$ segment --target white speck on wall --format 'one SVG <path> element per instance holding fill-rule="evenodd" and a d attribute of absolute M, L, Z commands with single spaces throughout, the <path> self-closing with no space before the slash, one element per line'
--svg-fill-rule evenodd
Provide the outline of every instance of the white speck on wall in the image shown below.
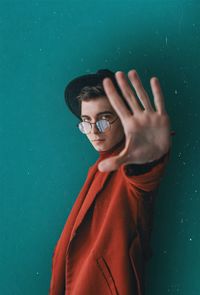
<path fill-rule="evenodd" d="M 179 159 L 182 155 L 182 152 L 179 152 L 178 155 Z"/>
<path fill-rule="evenodd" d="M 178 91 L 176 90 L 174 92 L 177 96 Z"/>
<path fill-rule="evenodd" d="M 166 35 L 165 39 L 166 47 L 168 44 L 168 39 Z"/>
<path fill-rule="evenodd" d="M 178 284 L 171 284 L 169 288 L 168 286 L 167 292 L 168 290 L 168 293 L 173 294 L 175 294 L 175 291 L 177 295 L 177 291 L 179 293 L 181 289 L 180 288 L 180 284 L 176 283 Z"/>

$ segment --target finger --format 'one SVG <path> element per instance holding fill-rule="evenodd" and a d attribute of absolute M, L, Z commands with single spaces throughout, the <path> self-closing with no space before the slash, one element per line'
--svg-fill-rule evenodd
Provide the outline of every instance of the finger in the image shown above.
<path fill-rule="evenodd" d="M 104 160 L 99 163 L 98 165 L 98 169 L 102 172 L 114 171 L 118 169 L 119 166 L 123 163 L 124 163 L 124 159 L 123 157 L 115 156 L 113 157 L 109 157 L 109 159 Z"/>
<path fill-rule="evenodd" d="M 128 82 L 124 73 L 120 71 L 117 71 L 115 74 L 116 79 L 119 86 L 123 95 L 127 101 L 130 107 L 134 114 L 136 112 L 141 112 L 142 110 Z"/>
<path fill-rule="evenodd" d="M 112 158 L 109 158 L 109 160 L 105 160 L 100 162 L 98 165 L 98 167 L 99 171 L 104 172 L 114 171 L 118 169 L 118 166 L 116 162 L 114 157 L 110 157 Z"/>
<path fill-rule="evenodd" d="M 130 112 L 122 100 L 122 99 L 115 88 L 110 78 L 104 78 L 103 81 L 103 86 L 106 94 L 112 106 L 118 115 L 122 122 L 124 118 L 130 116 Z"/>
<path fill-rule="evenodd" d="M 150 101 L 149 98 L 149 97 L 143 86 L 141 81 L 136 71 L 137 70 L 132 70 L 128 72 L 128 76 L 136 91 L 137 95 L 141 102 L 145 110 L 152 111 L 154 111 Z"/>
<path fill-rule="evenodd" d="M 166 113 L 165 107 L 164 98 L 160 85 L 158 78 L 154 77 L 150 79 L 150 81 L 152 92 L 154 97 L 154 101 L 155 107 L 158 113 L 162 114 Z"/>
<path fill-rule="evenodd" d="M 101 161 L 98 165 L 98 169 L 102 172 L 114 171 L 117 170 L 120 165 L 123 164 L 129 163 L 130 159 L 129 160 L 130 156 L 128 153 L 128 147 L 130 140 L 128 140 L 126 145 L 124 149 L 117 155 L 112 157 L 109 157 L 108 159 Z"/>

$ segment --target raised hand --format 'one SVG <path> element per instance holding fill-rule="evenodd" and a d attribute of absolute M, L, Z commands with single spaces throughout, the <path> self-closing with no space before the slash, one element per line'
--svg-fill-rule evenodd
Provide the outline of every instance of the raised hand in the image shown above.
<path fill-rule="evenodd" d="M 129 79 L 135 90 L 138 97 L 137 99 L 124 74 L 122 71 L 116 71 L 115 76 L 118 84 L 124 97 L 128 103 L 133 113 L 130 112 L 118 93 L 115 88 L 110 78 L 105 78 L 103 81 L 103 86 L 107 96 L 112 106 L 119 117 L 123 126 L 126 139 L 125 147 L 119 154 L 102 161 L 98 165 L 98 169 L 103 172 L 116 170 L 120 165 L 134 163 L 139 164 L 151 162 L 163 156 L 169 149 L 171 145 L 170 126 L 170 122 L 169 117 L 165 109 L 164 97 L 161 88 L 158 78 L 154 77 L 150 78 L 150 83 L 154 99 L 155 111 L 151 103 L 149 97 L 142 84 L 136 70 L 133 69 L 128 72 Z M 138 99 L 139 99 L 143 107 L 140 106 Z"/>

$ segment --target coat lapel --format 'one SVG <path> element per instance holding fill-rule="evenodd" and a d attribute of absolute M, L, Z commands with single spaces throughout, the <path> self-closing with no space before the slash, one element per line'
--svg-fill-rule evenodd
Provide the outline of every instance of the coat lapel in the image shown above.
<path fill-rule="evenodd" d="M 88 195 L 88 191 L 95 176 L 98 168 L 97 167 L 99 160 L 89 169 L 88 176 L 74 204 L 66 222 L 60 237 L 57 243 L 52 256 L 52 277 L 50 287 L 50 291 L 49 295 L 59 295 L 63 294 L 65 286 L 65 258 L 68 252 L 70 244 L 73 239 L 75 235 L 76 231 L 82 222 L 88 210 L 99 193 L 103 188 L 111 172 L 99 173 L 98 177 L 99 178 L 95 180 L 95 184 L 97 180 L 97 185 L 90 190 Z"/>
<path fill-rule="evenodd" d="M 76 219 L 72 229 L 69 242 L 71 242 L 75 235 L 78 228 L 83 221 L 83 220 L 87 213 L 89 209 L 97 197 L 99 193 L 104 187 L 105 186 L 107 181 L 111 175 L 113 171 L 107 172 L 98 172 L 98 175 L 96 176 L 95 175 L 98 169 L 97 166 L 99 161 L 97 161 L 95 165 L 89 172 L 92 176 L 93 177 L 89 177 L 88 181 L 86 184 L 87 187 L 81 192 L 81 200 L 79 208 L 76 213 Z M 95 181 L 95 186 L 93 185 L 90 189 L 91 182 L 93 181 L 94 177 L 96 177 Z M 87 194 L 87 198 L 85 198 L 86 196 Z"/>
<path fill-rule="evenodd" d="M 82 222 L 88 211 L 91 206 L 101 190 L 102 190 L 113 173 L 114 171 L 105 172 L 101 172 L 99 171 L 98 170 L 98 166 L 99 162 L 108 157 L 113 156 L 118 153 L 124 148 L 125 144 L 125 135 L 120 142 L 112 148 L 114 150 L 107 152 L 103 156 L 101 153 L 101 155 L 89 172 L 88 176 L 88 180 L 85 184 L 78 198 L 80 198 L 78 209 L 76 209 L 76 214 L 72 213 L 73 217 L 73 221 L 71 217 L 71 226 L 72 228 L 70 238 L 68 245 L 68 248 L 70 243 L 74 237 L 78 228 Z M 90 187 L 95 176 L 95 186 Z M 97 170 L 99 173 L 98 174 L 97 176 L 96 174 Z M 85 198 L 86 196 L 87 194 L 87 198 Z"/>

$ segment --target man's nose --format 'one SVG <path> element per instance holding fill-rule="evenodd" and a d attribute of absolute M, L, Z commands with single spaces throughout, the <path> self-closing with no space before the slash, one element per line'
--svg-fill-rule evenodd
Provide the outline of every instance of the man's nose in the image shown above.
<path fill-rule="evenodd" d="M 92 124 L 92 127 L 91 132 L 95 134 L 101 133 L 100 132 L 98 128 L 97 128 L 96 124 Z"/>

